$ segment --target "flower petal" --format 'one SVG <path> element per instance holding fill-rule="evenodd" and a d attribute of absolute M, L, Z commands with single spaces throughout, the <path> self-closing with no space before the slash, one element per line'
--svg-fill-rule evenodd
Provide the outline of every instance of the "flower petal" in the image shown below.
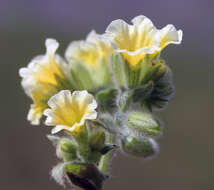
<path fill-rule="evenodd" d="M 32 125 L 39 125 L 42 114 L 42 109 L 41 109 L 34 104 L 32 104 L 27 116 L 27 120 L 31 122 Z"/>
<path fill-rule="evenodd" d="M 47 41 L 45 42 L 47 54 L 54 54 L 58 48 L 59 46 L 59 44 L 55 39 L 49 38 L 45 40 Z"/>
<path fill-rule="evenodd" d="M 164 28 L 160 30 L 161 46 L 162 49 L 166 47 L 167 45 L 172 44 L 180 44 L 182 40 L 182 36 L 183 34 L 182 30 L 178 30 L 177 32 L 176 28 L 172 25 L 170 24 L 164 27 Z"/>
<path fill-rule="evenodd" d="M 52 135 L 53 134 L 57 133 L 66 128 L 66 127 L 62 125 L 58 125 L 54 127 L 51 131 Z"/>
<path fill-rule="evenodd" d="M 106 36 L 110 38 L 117 52 L 122 53 L 123 57 L 132 65 L 134 66 L 135 65 L 148 54 L 152 54 L 160 50 L 160 38 L 158 30 L 156 29 L 151 21 L 151 20 L 144 16 L 141 15 L 136 17 L 132 20 L 133 25 L 128 25 L 125 21 L 121 20 L 116 20 L 110 23 L 106 30 Z"/>
<path fill-rule="evenodd" d="M 107 63 L 107 58 L 113 50 L 112 49 L 110 41 L 109 41 L 102 35 L 97 34 L 93 29 L 88 35 L 85 41 L 81 40 L 82 41 L 75 41 L 70 43 L 66 51 L 65 56 L 68 61 L 68 62 L 77 61 L 82 63 L 89 67 L 96 68 L 103 58 L 104 58 Z"/>
<path fill-rule="evenodd" d="M 46 118 L 45 124 L 49 126 L 61 126 L 54 129 L 54 133 L 57 131 L 64 129 L 69 131 L 73 131 L 74 130 L 78 127 L 80 127 L 84 124 L 86 120 L 91 120 L 96 119 L 98 113 L 94 110 L 97 108 L 97 104 L 93 96 L 86 91 L 75 91 L 71 94 L 72 93 L 68 90 L 63 90 L 58 93 L 50 98 L 48 102 L 50 109 L 46 109 L 43 114 L 48 117 Z"/>

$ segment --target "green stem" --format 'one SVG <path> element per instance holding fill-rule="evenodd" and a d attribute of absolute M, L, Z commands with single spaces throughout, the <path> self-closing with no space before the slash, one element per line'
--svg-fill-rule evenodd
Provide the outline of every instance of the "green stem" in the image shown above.
<path fill-rule="evenodd" d="M 108 170 L 112 160 L 113 156 L 115 152 L 115 150 L 111 150 L 110 152 L 102 156 L 98 166 L 99 170 L 104 174 L 108 175 Z M 115 144 L 115 136 L 113 134 L 109 134 L 108 138 L 107 139 L 107 143 L 111 144 Z"/>

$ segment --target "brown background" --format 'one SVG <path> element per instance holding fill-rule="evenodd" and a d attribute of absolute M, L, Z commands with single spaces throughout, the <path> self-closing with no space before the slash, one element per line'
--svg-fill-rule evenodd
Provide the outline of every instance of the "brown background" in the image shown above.
<path fill-rule="evenodd" d="M 112 165 L 112 179 L 106 183 L 105 189 L 126 190 L 134 189 L 157 190 L 191 190 L 214 190 L 213 169 L 214 152 L 213 99 L 214 95 L 213 76 L 214 69 L 213 56 L 214 51 L 213 44 L 214 40 L 213 1 L 205 0 L 164 0 L 160 1 L 152 0 L 145 1 L 141 0 L 131 1 L 117 0 L 100 1 L 66 0 L 57 1 L 51 0 L 21 1 L 0 0 L 0 78 L 1 86 L 0 91 L 1 101 L 0 108 L 1 112 L 0 117 L 1 124 L 0 141 L 0 185 L 2 190 L 62 190 L 49 176 L 49 171 L 57 162 L 54 149 L 46 138 L 46 134 L 50 132 L 50 128 L 44 126 L 32 127 L 26 120 L 26 115 L 31 101 L 25 95 L 20 85 L 19 68 L 27 65 L 31 58 L 45 51 L 43 43 L 47 37 L 54 37 L 61 42 L 60 51 L 63 56 L 66 45 L 72 40 L 82 39 L 93 28 L 100 33 L 104 32 L 106 26 L 114 19 L 122 18 L 128 21 L 137 15 L 144 14 L 153 20 L 156 26 L 160 28 L 169 23 L 173 23 L 184 31 L 183 45 L 167 48 L 163 56 L 174 72 L 174 77 L 176 88 L 176 94 L 166 110 L 157 114 L 164 121 L 165 127 L 164 136 L 159 140 L 161 149 L 159 156 L 154 160 L 146 162 L 142 160 L 118 154 Z"/>

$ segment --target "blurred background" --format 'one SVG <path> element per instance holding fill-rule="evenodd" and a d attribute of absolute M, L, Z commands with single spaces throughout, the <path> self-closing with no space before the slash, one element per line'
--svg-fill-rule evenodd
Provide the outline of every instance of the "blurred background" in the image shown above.
<path fill-rule="evenodd" d="M 47 37 L 56 38 L 60 43 L 60 52 L 63 56 L 66 47 L 70 41 L 82 39 L 93 29 L 100 33 L 104 32 L 106 27 L 112 20 L 120 18 L 129 21 L 136 16 L 142 14 L 150 18 L 159 29 L 169 23 L 184 31 L 183 45 L 167 47 L 164 52 L 163 57 L 174 71 L 174 80 L 176 87 L 176 94 L 165 111 L 157 114 L 163 121 L 165 125 L 164 136 L 159 140 L 161 151 L 156 159 L 146 162 L 142 160 L 118 154 L 112 165 L 112 179 L 107 182 L 104 189 L 115 190 L 121 189 L 126 190 L 134 189 L 157 190 L 191 190 L 214 190 L 213 162 L 214 158 L 214 128 L 213 124 L 214 88 L 214 70 L 213 55 L 214 29 L 213 14 L 214 0 L 134 0 L 130 1 L 118 0 L 93 0 L 89 1 L 79 0 L 35 0 L 0 0 L 0 66 L 1 98 L 0 111 L 1 128 L 0 137 L 0 181 L 1 189 L 8 190 L 58 190 L 63 189 L 50 178 L 49 173 L 51 169 L 57 162 L 54 149 L 51 144 L 46 138 L 46 134 L 50 132 L 50 128 L 44 126 L 33 127 L 25 120 L 31 102 L 24 93 L 20 85 L 20 78 L 18 74 L 18 69 L 27 65 L 34 56 L 45 53 L 44 42 Z"/>

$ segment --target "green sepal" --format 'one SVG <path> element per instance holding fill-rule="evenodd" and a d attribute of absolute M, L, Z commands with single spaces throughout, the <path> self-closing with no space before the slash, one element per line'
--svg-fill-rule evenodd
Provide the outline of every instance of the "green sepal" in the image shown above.
<path fill-rule="evenodd" d="M 151 94 L 154 88 L 154 83 L 151 79 L 149 82 L 143 85 L 138 87 L 133 90 L 133 94 L 132 97 L 134 102 L 136 102 L 141 101 L 149 97 Z"/>
<path fill-rule="evenodd" d="M 119 103 L 121 109 L 124 113 L 127 110 L 132 102 L 137 103 L 135 102 L 140 102 L 144 100 L 149 98 L 149 97 L 153 91 L 154 87 L 154 83 L 153 81 L 149 81 L 149 82 L 143 85 L 135 87 L 136 88 L 126 90 L 124 91 L 120 94 Z"/>
<path fill-rule="evenodd" d="M 156 72 L 157 74 L 160 68 L 161 68 L 162 62 L 158 60 L 157 61 L 153 60 L 151 61 L 149 57 L 150 56 L 146 56 L 142 62 L 141 72 L 140 79 L 140 84 L 144 84 L 148 82 L 150 80 L 154 80 L 156 77 Z"/>
<path fill-rule="evenodd" d="M 94 151 L 99 151 L 103 148 L 105 141 L 105 132 L 101 130 L 95 130 L 91 132 L 89 139 L 89 144 L 93 152 Z"/>
<path fill-rule="evenodd" d="M 125 64 L 123 59 L 120 54 L 121 53 L 113 53 L 111 57 L 111 64 L 113 73 L 118 86 L 121 88 L 123 88 L 127 86 L 126 82 L 126 78 L 124 68 L 124 64 Z"/>
<path fill-rule="evenodd" d="M 107 153 L 113 149 L 117 147 L 115 146 L 117 145 L 105 144 L 106 139 L 106 135 L 104 131 L 102 130 L 95 130 L 91 132 L 89 139 L 89 143 L 90 149 L 91 151 L 89 155 L 88 162 L 93 163 L 98 163 L 99 159 L 100 161 L 101 156 Z"/>
<path fill-rule="evenodd" d="M 134 111 L 130 112 L 127 118 L 127 122 L 126 123 L 129 128 L 134 131 L 143 136 L 150 137 L 157 137 L 161 135 L 162 133 L 162 129 L 159 123 L 156 119 L 154 119 L 152 115 L 148 113 L 144 112 L 137 111 Z"/>
<path fill-rule="evenodd" d="M 129 107 L 132 101 L 132 99 L 134 91 L 132 90 L 126 90 L 120 94 L 119 101 L 119 105 L 122 111 L 125 112 Z"/>
<path fill-rule="evenodd" d="M 157 144 L 154 140 L 150 138 L 142 137 L 127 136 L 121 140 L 122 147 L 124 152 L 125 152 L 134 156 L 146 158 L 150 158 L 153 157 L 158 153 L 159 149 Z"/>
<path fill-rule="evenodd" d="M 75 130 L 71 132 L 66 132 L 73 137 L 79 145 L 84 145 L 88 143 L 88 129 L 85 123 L 83 126 L 81 126 L 76 132 Z"/>
<path fill-rule="evenodd" d="M 140 83 L 141 74 L 142 70 L 141 67 L 142 69 L 143 60 L 140 60 L 137 65 L 133 66 L 129 64 L 127 60 L 125 60 L 124 65 L 124 69 L 125 73 L 126 81 L 128 87 L 131 88 L 138 86 Z"/>
<path fill-rule="evenodd" d="M 58 157 L 63 159 L 65 161 L 72 161 L 76 159 L 77 159 L 77 145 L 69 139 L 67 138 L 63 138 L 58 142 L 57 149 L 57 155 Z"/>
<path fill-rule="evenodd" d="M 157 59 L 158 60 L 153 59 L 152 61 L 148 55 L 144 57 L 146 58 L 141 59 L 136 65 L 132 66 L 126 59 L 124 62 L 124 70 L 125 74 L 126 82 L 129 88 L 134 88 L 140 86 L 138 85 L 143 85 L 147 83 L 148 81 L 152 80 L 156 80 L 161 77 L 164 73 L 165 72 L 164 68 L 165 69 L 163 60 Z"/>
<path fill-rule="evenodd" d="M 113 88 L 109 88 L 102 90 L 97 93 L 96 95 L 96 99 L 101 110 L 102 111 L 108 111 L 110 113 L 114 112 L 117 107 L 116 103 L 117 99 L 118 92 L 117 89 Z"/>
<path fill-rule="evenodd" d="M 110 86 L 112 84 L 110 72 L 108 62 L 107 64 L 104 58 L 98 63 L 97 68 L 92 68 L 90 69 L 90 73 L 93 79 L 94 82 L 95 80 L 95 87 L 96 89 L 105 88 L 108 86 Z"/>
<path fill-rule="evenodd" d="M 165 71 L 163 76 L 156 81 L 154 83 L 154 88 L 152 92 L 148 98 L 144 99 L 141 101 L 141 105 L 146 107 L 150 109 L 151 111 L 153 108 L 157 108 L 159 109 L 163 108 L 168 104 L 169 100 L 173 97 L 174 91 L 174 86 L 172 80 L 172 75 L 171 71 L 167 66 L 167 70 Z"/>
<path fill-rule="evenodd" d="M 164 76 L 164 75 L 167 71 L 168 70 L 168 66 L 165 64 L 164 60 L 161 59 L 156 62 L 156 63 L 154 62 L 155 65 L 154 70 L 155 71 L 152 77 L 152 80 L 156 81 L 160 79 L 160 78 Z"/>
<path fill-rule="evenodd" d="M 79 62 L 74 62 L 70 71 L 71 72 L 72 80 L 73 80 L 75 85 L 75 89 L 82 90 L 89 90 L 94 88 L 94 84 L 95 85 L 89 70 L 83 63 Z"/>

